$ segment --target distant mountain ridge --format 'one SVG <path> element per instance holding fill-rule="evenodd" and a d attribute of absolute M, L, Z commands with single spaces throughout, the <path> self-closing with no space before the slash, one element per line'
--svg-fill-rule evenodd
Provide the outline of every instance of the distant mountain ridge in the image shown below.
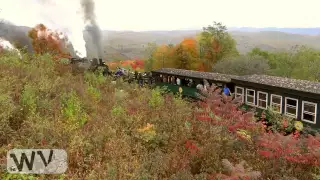
<path fill-rule="evenodd" d="M 320 28 L 271 28 L 233 27 L 229 28 L 230 33 L 237 42 L 237 48 L 242 55 L 248 52 L 253 48 L 258 47 L 264 50 L 273 51 L 281 51 L 290 49 L 293 45 L 305 45 L 316 49 L 320 49 Z M 105 58 L 111 60 L 119 60 L 141 58 L 145 58 L 145 49 L 150 41 L 159 44 L 175 44 L 181 42 L 184 38 L 193 37 L 203 30 L 200 28 L 198 29 L 191 29 L 166 31 L 162 30 L 154 31 L 120 31 L 102 30 L 103 37 L 103 46 L 105 54 Z M 27 35 L 31 27 L 17 26 L 9 24 L 0 24 L 0 36 L 12 43 L 19 42 L 21 46 L 27 46 L 29 51 L 32 52 L 32 44 L 31 40 Z M 88 52 L 88 57 L 94 57 L 95 48 L 89 42 L 86 47 Z M 85 41 L 90 42 L 90 38 L 87 33 L 84 33 Z"/>
<path fill-rule="evenodd" d="M 250 32 L 261 32 L 270 31 L 288 33 L 292 34 L 309 35 L 320 35 L 320 27 L 306 28 L 298 28 L 300 27 L 294 28 L 290 28 L 270 27 L 265 27 L 261 28 L 255 27 L 227 27 L 229 32 L 230 31 Z M 147 32 L 158 33 L 177 32 L 197 31 L 201 31 L 203 29 L 201 28 L 179 28 L 181 29 L 173 30 L 160 30 L 132 31 L 128 30 L 124 31 L 121 32 Z M 107 31 L 116 31 L 114 30 L 104 30 Z"/>
<path fill-rule="evenodd" d="M 230 26 L 229 31 L 236 31 L 249 32 L 253 32 L 270 31 L 275 31 L 289 33 L 294 34 L 311 35 L 320 35 L 320 27 L 308 28 L 287 28 L 269 27 L 262 28 L 248 27 L 231 27 Z"/>

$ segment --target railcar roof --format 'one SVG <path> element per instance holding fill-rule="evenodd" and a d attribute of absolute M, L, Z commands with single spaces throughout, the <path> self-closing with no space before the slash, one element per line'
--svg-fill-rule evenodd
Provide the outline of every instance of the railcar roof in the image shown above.
<path fill-rule="evenodd" d="M 233 77 L 237 77 L 237 76 L 225 74 L 216 73 L 208 72 L 204 72 L 189 70 L 180 69 L 170 68 L 163 68 L 153 71 L 152 72 L 168 74 L 173 75 L 188 77 L 193 78 L 203 79 L 219 81 L 224 82 L 231 82 L 231 78 Z"/>
<path fill-rule="evenodd" d="M 255 74 L 253 75 L 249 75 L 234 77 L 231 79 L 239 80 L 247 82 L 251 82 L 261 84 L 277 87 L 278 87 L 295 90 L 318 94 L 320 94 L 320 82 L 315 82 L 304 80 L 293 79 L 281 77 L 264 75 L 259 75 Z"/>

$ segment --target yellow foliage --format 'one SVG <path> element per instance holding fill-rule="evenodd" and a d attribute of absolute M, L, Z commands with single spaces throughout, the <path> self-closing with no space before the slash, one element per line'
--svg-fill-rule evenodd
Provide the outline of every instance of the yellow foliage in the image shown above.
<path fill-rule="evenodd" d="M 145 127 L 138 129 L 138 132 L 143 132 L 148 131 L 153 129 L 153 125 L 148 123 L 147 124 Z"/>

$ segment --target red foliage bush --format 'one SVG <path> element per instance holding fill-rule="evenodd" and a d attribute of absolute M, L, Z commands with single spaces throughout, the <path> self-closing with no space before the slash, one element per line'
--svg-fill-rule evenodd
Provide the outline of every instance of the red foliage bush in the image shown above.
<path fill-rule="evenodd" d="M 270 130 L 266 133 L 267 127 L 263 121 L 258 122 L 254 117 L 254 112 L 245 112 L 239 108 L 240 104 L 239 99 L 221 94 L 221 89 L 220 89 L 213 85 L 209 86 L 207 83 L 205 88 L 200 89 L 199 97 L 201 100 L 198 104 L 201 112 L 195 112 L 194 114 L 197 120 L 210 122 L 213 125 L 226 127 L 230 132 L 235 134 L 240 139 L 245 139 L 247 138 L 239 134 L 239 130 L 243 130 L 247 133 L 255 135 L 254 143 L 256 146 L 258 153 L 263 156 L 270 159 L 284 160 L 290 162 L 311 165 L 320 165 L 320 135 L 313 136 L 309 135 L 306 137 L 300 135 L 299 131 L 296 131 L 292 134 L 286 136 L 277 132 L 273 133 Z M 285 129 L 288 125 L 288 122 L 284 119 L 281 124 Z M 264 118 L 264 114 L 262 114 L 262 118 Z"/>
<path fill-rule="evenodd" d="M 272 134 L 265 134 L 261 136 L 257 142 L 258 150 L 259 154 L 267 158 L 274 159 L 283 159 L 294 163 L 298 163 L 317 166 L 320 165 L 320 137 L 318 133 L 316 136 L 309 135 L 306 137 L 295 138 L 294 135 L 285 136 L 278 133 Z"/>
<path fill-rule="evenodd" d="M 206 121 L 210 122 L 215 125 L 221 125 L 227 127 L 229 131 L 234 133 L 239 130 L 247 130 L 251 131 L 262 130 L 262 124 L 255 121 L 254 114 L 253 112 L 246 112 L 238 107 L 242 104 L 238 98 L 235 98 L 221 94 L 221 89 L 217 88 L 217 86 L 213 85 L 210 87 L 206 86 L 207 92 L 203 88 L 201 91 L 202 96 L 199 94 L 202 101 L 199 102 L 199 107 L 204 111 L 200 112 L 195 112 L 194 114 L 197 120 Z"/>
<path fill-rule="evenodd" d="M 191 154 L 196 154 L 199 150 L 199 148 L 195 145 L 196 144 L 191 141 L 191 140 L 187 140 L 185 144 L 186 149 L 188 149 L 189 150 Z"/>

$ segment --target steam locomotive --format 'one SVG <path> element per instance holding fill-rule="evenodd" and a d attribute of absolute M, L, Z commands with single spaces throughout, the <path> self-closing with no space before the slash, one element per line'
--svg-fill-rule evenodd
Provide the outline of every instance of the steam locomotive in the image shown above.
<path fill-rule="evenodd" d="M 103 74 L 104 76 L 109 75 L 113 74 L 112 73 L 109 68 L 107 64 L 104 62 L 103 62 L 102 58 L 97 59 L 97 58 L 90 59 L 84 58 L 70 58 L 70 63 L 73 67 L 75 69 L 82 71 L 88 70 L 95 71 L 100 68 L 104 69 L 103 70 Z"/>
<path fill-rule="evenodd" d="M 140 79 L 139 83 L 146 84 L 150 84 L 150 77 L 151 77 L 149 73 L 145 73 L 131 72 L 127 70 L 123 69 L 121 69 L 125 71 L 124 75 L 118 76 L 113 72 L 110 70 L 108 65 L 104 62 L 103 62 L 102 58 L 97 59 L 97 58 L 90 59 L 84 58 L 69 58 L 71 66 L 72 64 L 73 70 L 83 72 L 87 70 L 91 71 L 95 71 L 99 69 L 102 69 L 103 75 L 106 76 L 111 76 L 115 79 L 120 77 L 125 81 L 130 83 L 136 80 Z"/>

